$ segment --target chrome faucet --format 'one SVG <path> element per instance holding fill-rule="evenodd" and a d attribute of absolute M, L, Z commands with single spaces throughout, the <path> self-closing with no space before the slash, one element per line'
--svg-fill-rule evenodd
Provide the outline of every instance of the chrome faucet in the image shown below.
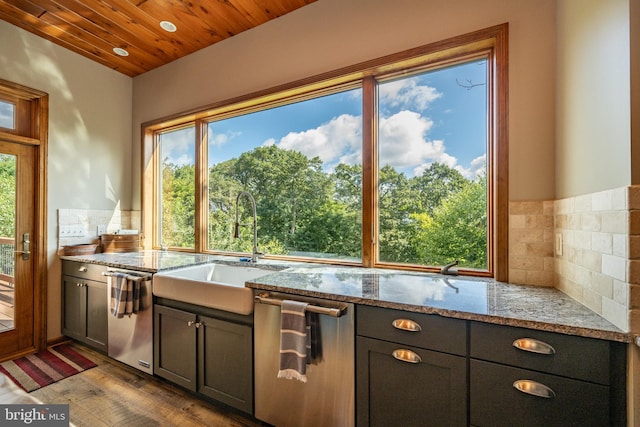
<path fill-rule="evenodd" d="M 444 275 L 458 275 L 458 269 L 456 268 L 451 268 L 458 265 L 459 261 L 460 260 L 454 260 L 456 261 L 450 263 L 446 265 L 441 268 L 440 273 Z"/>
<path fill-rule="evenodd" d="M 248 197 L 252 205 L 253 213 L 253 247 L 251 261 L 252 263 L 256 263 L 260 255 L 263 255 L 258 251 L 257 242 L 257 218 L 256 205 L 254 197 L 248 192 L 242 191 L 237 196 L 235 208 L 236 212 L 235 217 L 235 225 L 234 238 L 239 238 L 239 230 L 240 226 L 239 221 L 239 217 L 238 204 L 241 197 L 244 196 Z"/>

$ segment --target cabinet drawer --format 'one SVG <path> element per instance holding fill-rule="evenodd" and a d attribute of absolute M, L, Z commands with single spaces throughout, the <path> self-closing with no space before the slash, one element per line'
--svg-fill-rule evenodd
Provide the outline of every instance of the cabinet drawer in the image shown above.
<path fill-rule="evenodd" d="M 466 321 L 457 319 L 445 318 L 440 316 L 409 312 L 398 310 L 358 305 L 357 310 L 357 334 L 364 336 L 437 351 L 460 355 L 466 355 Z M 412 327 L 417 330 L 406 330 L 401 328 L 411 329 Z"/>
<path fill-rule="evenodd" d="M 64 275 L 102 282 L 106 282 L 106 278 L 101 274 L 108 269 L 102 265 L 63 260 L 62 265 L 62 274 Z"/>
<path fill-rule="evenodd" d="M 609 387 L 537 372 L 475 360 L 471 360 L 470 369 L 470 420 L 472 425 L 481 426 L 501 426 L 510 427 L 516 425 L 520 427 L 535 426 L 609 426 Z M 551 397 L 540 397 L 522 392 L 515 388 L 514 383 L 521 380 L 534 381 L 547 387 L 555 394 Z"/>
<path fill-rule="evenodd" d="M 559 334 L 555 333 L 519 328 L 472 322 L 470 330 L 470 357 L 476 358 L 564 376 L 609 385 L 610 346 L 608 341 Z M 516 348 L 516 340 L 522 340 L 520 346 L 525 349 Z M 534 351 L 546 352 L 550 354 L 539 353 Z"/>

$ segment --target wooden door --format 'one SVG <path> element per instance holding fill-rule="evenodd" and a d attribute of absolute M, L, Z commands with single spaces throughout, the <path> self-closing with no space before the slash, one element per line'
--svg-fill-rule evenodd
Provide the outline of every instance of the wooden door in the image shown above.
<path fill-rule="evenodd" d="M 35 318 L 34 307 L 34 268 L 33 243 L 35 219 L 34 203 L 35 193 L 35 147 L 28 145 L 0 141 L 0 232 L 2 240 L 0 259 L 1 266 L 0 291 L 0 359 L 11 355 L 29 351 L 37 346 L 34 339 L 34 322 Z"/>
<path fill-rule="evenodd" d="M 46 288 L 45 284 L 46 266 L 46 188 L 48 117 L 48 95 L 43 92 L 0 79 L 0 361 L 37 351 L 46 346 Z"/>

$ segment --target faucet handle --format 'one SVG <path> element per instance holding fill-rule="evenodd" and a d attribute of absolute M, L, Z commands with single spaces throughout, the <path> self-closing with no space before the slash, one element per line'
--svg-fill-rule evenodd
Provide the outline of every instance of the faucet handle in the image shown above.
<path fill-rule="evenodd" d="M 458 269 L 456 268 L 451 268 L 458 265 L 459 261 L 460 260 L 456 260 L 446 265 L 441 268 L 440 273 L 444 275 L 458 275 Z"/>

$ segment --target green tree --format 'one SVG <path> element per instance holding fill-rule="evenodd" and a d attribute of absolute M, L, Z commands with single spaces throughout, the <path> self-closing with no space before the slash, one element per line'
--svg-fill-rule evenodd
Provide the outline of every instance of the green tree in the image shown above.
<path fill-rule="evenodd" d="M 162 168 L 162 245 L 169 246 L 191 248 L 195 247 L 195 165 L 184 165 L 180 166 L 170 163 L 165 158 Z"/>
<path fill-rule="evenodd" d="M 442 201 L 451 194 L 459 192 L 466 185 L 467 181 L 460 172 L 442 163 L 435 162 L 428 167 L 420 176 L 415 177 L 412 181 L 415 191 L 420 196 L 415 199 L 416 205 L 413 212 L 425 212 L 432 214 L 435 208 L 441 205 Z"/>
<path fill-rule="evenodd" d="M 15 234 L 15 208 L 16 166 L 15 157 L 11 155 L 0 154 L 0 237 L 6 237 L 13 238 Z"/>
<path fill-rule="evenodd" d="M 410 245 L 411 234 L 413 230 L 411 216 L 415 211 L 415 203 L 418 196 L 410 181 L 404 174 L 397 171 L 392 167 L 388 165 L 380 169 L 378 186 L 379 208 L 379 256 L 382 261 L 391 262 L 409 262 L 416 258 L 415 248 Z"/>
<path fill-rule="evenodd" d="M 416 222 L 415 233 L 411 244 L 416 248 L 419 262 L 431 265 L 443 265 L 456 259 L 460 261 L 460 265 L 469 268 L 487 269 L 487 191 L 486 178 L 482 176 L 474 181 L 468 181 L 460 191 L 449 195 L 434 210 L 432 216 L 425 212 L 412 215 Z"/>

